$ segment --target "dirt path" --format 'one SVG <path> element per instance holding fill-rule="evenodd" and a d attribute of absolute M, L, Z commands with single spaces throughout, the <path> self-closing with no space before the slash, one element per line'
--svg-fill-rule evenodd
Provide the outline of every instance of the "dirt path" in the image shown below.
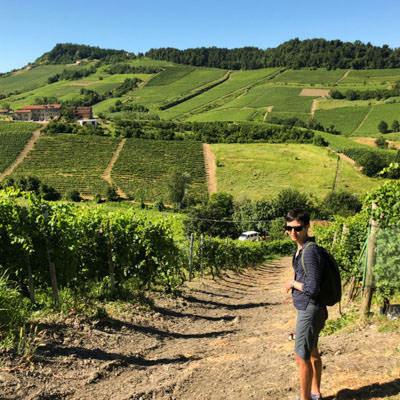
<path fill-rule="evenodd" d="M 344 75 L 337 81 L 336 82 L 335 84 L 338 84 L 348 76 L 350 72 L 350 70 L 346 71 Z"/>
<path fill-rule="evenodd" d="M 122 149 L 126 141 L 125 137 L 124 139 L 122 139 L 114 153 L 110 161 L 103 174 L 102 178 L 111 186 L 117 187 L 116 188 L 117 193 L 120 198 L 127 199 L 128 197 L 114 182 L 111 177 L 111 172 L 114 165 L 117 160 Z"/>
<path fill-rule="evenodd" d="M 315 112 L 318 108 L 318 99 L 313 99 L 311 110 L 310 114 L 313 116 L 314 116 Z"/>
<path fill-rule="evenodd" d="M 337 163 L 335 177 L 333 185 L 332 191 L 335 191 L 337 189 L 339 181 L 339 176 L 340 172 L 341 162 L 342 158 L 339 156 L 337 160 Z"/>
<path fill-rule="evenodd" d="M 207 179 L 208 192 L 210 196 L 214 193 L 218 192 L 217 191 L 216 167 L 216 163 L 214 153 L 213 153 L 209 144 L 204 143 L 203 145 L 203 149 Z"/>
<path fill-rule="evenodd" d="M 268 114 L 268 113 L 272 112 L 273 108 L 273 106 L 269 106 L 268 108 L 267 106 L 267 110 L 265 114 L 264 113 L 263 121 L 266 121 Z"/>
<path fill-rule="evenodd" d="M 288 341 L 288 333 L 294 329 L 295 316 L 290 297 L 283 289 L 284 281 L 292 276 L 290 256 L 237 274 L 229 271 L 216 281 L 206 278 L 187 283 L 177 298 L 158 295 L 154 297 L 155 306 L 152 311 L 146 311 L 136 306 L 115 307 L 113 316 L 106 322 L 92 322 L 64 316 L 59 322 L 41 326 L 47 332 L 39 348 L 37 361 L 29 367 L 17 369 L 13 361 L 4 359 L 0 368 L 0 387 L 2 399 L 10 399 L 139 400 L 204 400 L 295 399 L 299 391 L 293 357 L 293 341 Z M 379 333 L 373 324 L 361 330 L 356 329 L 340 335 L 336 334 L 321 338 L 320 347 L 324 364 L 322 391 L 326 400 L 351 400 L 400 399 L 400 367 L 399 360 L 400 332 Z M 329 314 L 334 315 L 337 309 L 333 308 Z"/>
<path fill-rule="evenodd" d="M 363 119 L 360 123 L 358 127 L 352 132 L 352 134 L 356 133 L 363 125 L 373 110 L 374 108 L 374 106 L 371 106 L 370 110 L 367 113 Z"/>
<path fill-rule="evenodd" d="M 36 141 L 39 139 L 40 135 L 40 130 L 43 128 L 39 128 L 33 132 L 32 136 L 27 143 L 22 151 L 11 165 L 1 174 L 0 175 L 0 182 L 8 175 L 10 175 L 19 164 L 20 164 L 33 148 Z M 47 124 L 42 124 L 45 125 Z"/>

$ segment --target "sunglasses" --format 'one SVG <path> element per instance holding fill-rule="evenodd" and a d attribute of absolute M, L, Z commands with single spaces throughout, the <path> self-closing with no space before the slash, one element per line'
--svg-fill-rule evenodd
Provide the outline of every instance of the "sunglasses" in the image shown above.
<path fill-rule="evenodd" d="M 303 230 L 304 228 L 304 226 L 289 226 L 285 225 L 285 231 L 291 231 L 293 229 L 297 232 L 299 232 Z"/>

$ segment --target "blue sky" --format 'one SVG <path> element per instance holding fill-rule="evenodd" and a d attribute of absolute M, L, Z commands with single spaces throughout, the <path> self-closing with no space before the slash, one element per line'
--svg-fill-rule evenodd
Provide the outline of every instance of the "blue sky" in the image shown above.
<path fill-rule="evenodd" d="M 294 0 L 277 1 L 261 0 L 204 0 L 200 1 L 182 0 L 74 0 L 62 1 L 0 0 L 0 72 L 7 72 L 15 68 L 20 68 L 53 48 L 55 44 L 68 42 L 144 53 L 151 48 L 172 47 L 183 49 L 191 47 L 212 46 L 232 48 L 247 46 L 254 46 L 264 49 L 276 46 L 297 36 L 301 39 L 318 38 L 333 40 L 370 42 L 374 45 L 388 44 L 392 48 L 400 47 L 400 32 L 398 20 L 400 15 L 400 0 L 337 0 L 333 1 L 315 0 L 304 1 Z"/>

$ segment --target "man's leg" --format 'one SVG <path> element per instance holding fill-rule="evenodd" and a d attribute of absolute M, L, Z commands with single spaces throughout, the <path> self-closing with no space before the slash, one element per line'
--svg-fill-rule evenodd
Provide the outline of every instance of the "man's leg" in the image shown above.
<path fill-rule="evenodd" d="M 301 400 L 311 400 L 311 390 L 313 378 L 313 368 L 311 360 L 305 360 L 300 357 L 295 353 L 295 358 L 298 368 L 299 377 L 300 383 L 301 396 Z"/>
<path fill-rule="evenodd" d="M 319 347 L 315 347 L 312 351 L 310 360 L 311 362 L 313 373 L 312 377 L 311 392 L 314 394 L 319 394 L 320 392 L 321 377 L 322 371 L 322 363 L 318 348 Z"/>

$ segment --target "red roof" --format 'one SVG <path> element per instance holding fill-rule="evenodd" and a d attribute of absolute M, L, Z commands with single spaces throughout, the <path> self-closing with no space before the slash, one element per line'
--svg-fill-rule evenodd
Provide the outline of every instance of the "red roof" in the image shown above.
<path fill-rule="evenodd" d="M 18 109 L 20 110 L 15 110 L 15 113 L 29 113 L 32 111 L 30 110 Z"/>
<path fill-rule="evenodd" d="M 24 106 L 21 108 L 27 110 L 38 109 L 59 109 L 61 108 L 61 104 L 49 104 L 47 105 L 34 105 Z"/>
<path fill-rule="evenodd" d="M 4 109 L 0 109 L 0 113 L 8 113 L 9 111 L 10 110 Z"/>

